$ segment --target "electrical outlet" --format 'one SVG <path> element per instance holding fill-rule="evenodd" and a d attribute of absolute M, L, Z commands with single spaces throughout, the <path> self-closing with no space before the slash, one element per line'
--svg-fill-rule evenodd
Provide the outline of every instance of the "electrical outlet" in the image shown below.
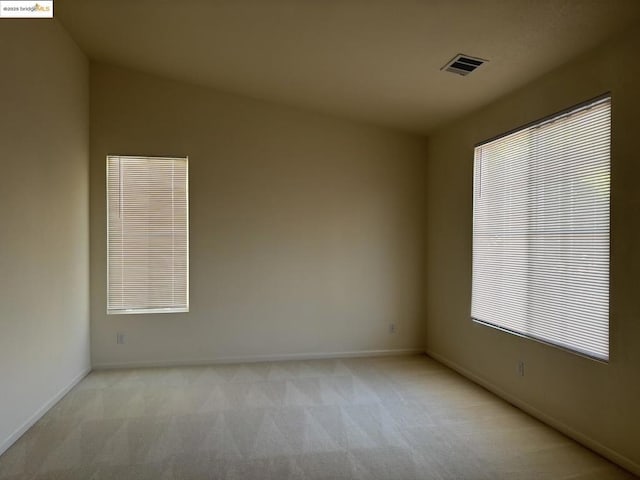
<path fill-rule="evenodd" d="M 124 344 L 125 342 L 125 337 L 124 333 L 118 332 L 116 335 L 116 343 L 119 344 Z"/>
<path fill-rule="evenodd" d="M 521 360 L 518 362 L 517 371 L 519 376 L 524 377 L 525 373 L 525 362 Z"/>
<path fill-rule="evenodd" d="M 389 323 L 389 332 L 390 334 L 394 334 L 396 330 L 396 326 L 395 323 L 391 323 L 390 325 Z"/>

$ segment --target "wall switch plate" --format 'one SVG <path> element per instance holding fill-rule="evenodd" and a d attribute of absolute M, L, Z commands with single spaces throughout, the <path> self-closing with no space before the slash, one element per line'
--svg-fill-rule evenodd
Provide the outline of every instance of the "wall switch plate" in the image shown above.
<path fill-rule="evenodd" d="M 395 323 L 391 323 L 389 326 L 389 333 L 391 334 L 395 333 L 396 329 L 396 327 Z"/>
<path fill-rule="evenodd" d="M 518 363 L 517 371 L 519 376 L 523 377 L 525 374 L 525 362 L 521 360 Z"/>
<path fill-rule="evenodd" d="M 125 342 L 125 337 L 124 333 L 118 332 L 116 335 L 116 343 L 119 344 L 124 344 Z"/>

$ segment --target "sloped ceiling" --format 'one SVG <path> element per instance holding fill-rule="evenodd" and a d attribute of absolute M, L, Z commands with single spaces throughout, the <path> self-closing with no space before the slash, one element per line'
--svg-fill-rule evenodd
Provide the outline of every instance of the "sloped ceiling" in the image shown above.
<path fill-rule="evenodd" d="M 56 16 L 92 59 L 235 93 L 416 132 L 428 133 L 433 128 L 481 106 L 577 56 L 640 20 L 640 0 L 133 0 L 60 0 L 55 3 Z M 439 70 L 457 52 L 488 59 L 488 63 L 466 78 Z"/>

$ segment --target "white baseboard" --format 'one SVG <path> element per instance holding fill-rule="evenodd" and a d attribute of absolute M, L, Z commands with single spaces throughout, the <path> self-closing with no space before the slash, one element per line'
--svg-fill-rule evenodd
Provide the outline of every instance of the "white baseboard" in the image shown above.
<path fill-rule="evenodd" d="M 396 356 L 424 354 L 423 349 L 416 349 L 401 349 L 369 350 L 338 352 L 299 353 L 289 354 L 281 354 L 250 356 L 241 356 L 221 357 L 205 359 L 170 360 L 133 361 L 125 362 L 115 362 L 93 363 L 93 370 L 128 368 L 161 367 L 192 366 L 239 363 L 249 363 L 279 361 L 300 360 L 334 359 L 339 358 L 375 357 L 388 356 Z"/>
<path fill-rule="evenodd" d="M 534 407 L 528 403 L 513 395 L 445 357 L 431 350 L 425 350 L 427 355 L 495 394 L 515 406 L 546 424 L 550 426 L 595 452 L 640 477 L 640 465 L 627 457 L 606 446 L 590 437 Z"/>
<path fill-rule="evenodd" d="M 80 372 L 73 380 L 59 391 L 47 401 L 30 417 L 8 437 L 0 442 L 0 456 L 12 445 L 30 428 L 39 420 L 59 401 L 91 371 L 91 367 Z"/>

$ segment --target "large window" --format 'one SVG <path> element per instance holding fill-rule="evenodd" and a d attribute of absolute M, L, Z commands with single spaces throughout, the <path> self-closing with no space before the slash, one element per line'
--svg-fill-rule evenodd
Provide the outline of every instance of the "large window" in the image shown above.
<path fill-rule="evenodd" d="M 189 307 L 188 280 L 188 158 L 124 156 L 107 156 L 107 216 L 108 272 L 107 313 L 120 313 L 187 312 Z"/>
<path fill-rule="evenodd" d="M 479 145 L 475 149 L 474 179 L 472 317 L 476 321 L 571 350 L 598 359 L 609 360 L 610 128 L 611 101 L 608 96 Z"/>

